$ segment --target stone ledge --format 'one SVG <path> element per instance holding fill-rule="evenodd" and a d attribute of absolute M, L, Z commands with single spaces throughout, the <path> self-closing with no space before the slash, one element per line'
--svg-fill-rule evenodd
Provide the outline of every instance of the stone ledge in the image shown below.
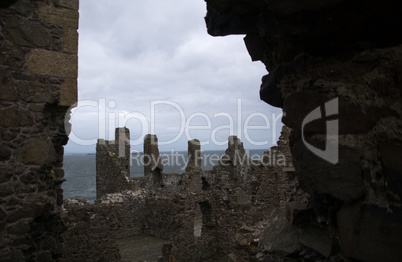
<path fill-rule="evenodd" d="M 78 59 L 77 55 L 73 54 L 65 54 L 52 51 L 43 50 L 39 49 L 34 49 L 28 56 L 28 70 L 34 74 L 51 76 L 71 78 L 72 79 L 77 79 L 78 75 Z"/>

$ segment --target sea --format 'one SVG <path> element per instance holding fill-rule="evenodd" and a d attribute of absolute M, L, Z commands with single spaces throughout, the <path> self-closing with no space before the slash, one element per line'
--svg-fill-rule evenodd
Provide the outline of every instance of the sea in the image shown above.
<path fill-rule="evenodd" d="M 62 185 L 64 192 L 64 199 L 76 198 L 83 199 L 87 199 L 92 203 L 96 198 L 96 154 L 72 154 L 66 153 L 64 156 L 64 165 L 65 177 L 66 181 Z M 184 173 L 187 162 L 187 152 L 175 151 L 168 152 L 161 152 L 161 158 L 164 168 L 163 173 Z M 201 151 L 202 161 L 202 170 L 211 170 L 214 166 L 224 154 L 224 151 Z M 137 152 L 131 154 L 130 161 L 130 177 L 140 177 L 144 175 L 143 158 L 143 154 Z M 265 150 L 246 150 L 248 156 L 258 160 L 263 154 Z"/>

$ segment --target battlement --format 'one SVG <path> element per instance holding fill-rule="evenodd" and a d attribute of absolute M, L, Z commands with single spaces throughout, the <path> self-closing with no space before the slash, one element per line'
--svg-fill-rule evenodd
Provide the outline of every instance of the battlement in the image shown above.
<path fill-rule="evenodd" d="M 168 174 L 163 172 L 163 167 L 158 147 L 158 137 L 152 133 L 144 137 L 144 158 L 148 159 L 144 165 L 144 177 L 130 178 L 127 154 L 119 156 L 119 152 L 129 152 L 129 131 L 125 128 L 117 128 L 115 141 L 98 140 L 97 149 L 97 199 L 93 205 L 83 204 L 74 200 L 65 202 L 66 209 L 74 215 L 66 219 L 74 221 L 83 217 L 90 218 L 90 223 L 82 222 L 70 228 L 87 228 L 84 233 L 66 236 L 66 246 L 70 248 L 79 242 L 85 243 L 94 239 L 107 238 L 96 245 L 96 251 L 110 245 L 113 253 L 117 253 L 115 244 L 111 244 L 114 239 L 130 237 L 145 234 L 171 240 L 175 245 L 182 247 L 194 242 L 190 248 L 170 249 L 169 244 L 164 247 L 166 259 L 172 255 L 179 261 L 200 261 L 220 249 L 226 254 L 234 252 L 232 242 L 238 235 L 238 222 L 253 224 L 269 218 L 276 209 L 284 207 L 287 200 L 303 198 L 293 189 L 298 185 L 292 175 L 284 171 L 282 167 L 251 160 L 247 154 L 240 139 L 235 136 L 228 137 L 228 148 L 212 170 L 201 170 L 201 145 L 197 139 L 188 141 L 188 160 L 185 172 L 180 174 Z M 286 155 L 288 163 L 291 164 L 290 151 L 287 143 L 278 142 L 278 146 L 271 152 L 264 152 L 263 159 L 281 154 Z M 282 134 L 282 141 L 287 141 L 290 131 L 284 127 Z M 287 188 L 290 183 L 293 188 Z M 87 254 L 84 249 L 81 254 Z M 101 232 L 108 237 L 101 236 Z M 77 259 L 82 258 L 78 254 Z"/>

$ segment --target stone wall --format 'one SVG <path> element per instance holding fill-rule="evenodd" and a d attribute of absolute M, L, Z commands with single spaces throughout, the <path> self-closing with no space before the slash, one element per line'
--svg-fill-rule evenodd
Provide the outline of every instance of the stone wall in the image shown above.
<path fill-rule="evenodd" d="M 190 170 L 182 174 L 168 174 L 157 172 L 148 173 L 145 177 L 131 179 L 138 187 L 133 191 L 122 189 L 120 193 L 104 194 L 90 206 L 87 201 L 75 200 L 65 200 L 66 213 L 63 220 L 69 228 L 63 235 L 67 253 L 63 254 L 66 259 L 90 259 L 94 262 L 104 258 L 109 261 L 118 261 L 115 240 L 141 234 L 147 234 L 169 240 L 169 244 L 165 246 L 163 260 L 175 259 L 179 261 L 204 261 L 208 259 L 224 259 L 229 255 L 251 259 L 250 252 L 255 255 L 259 250 L 255 240 L 260 233 L 255 233 L 256 225 L 262 225 L 261 221 L 269 219 L 275 210 L 285 206 L 286 201 L 302 199 L 296 191 L 297 183 L 292 172 L 293 168 L 288 140 L 290 130 L 284 126 L 278 145 L 265 153 L 263 162 L 255 161 L 248 158 L 238 137 L 229 137 L 227 152 L 212 170 L 204 171 L 193 165 Z M 271 158 L 283 158 L 283 165 L 276 165 Z M 194 154 L 194 150 L 201 150 L 190 145 L 188 154 Z M 247 237 L 242 236 L 244 232 L 250 233 Z M 256 236 L 251 239 L 252 231 Z M 154 152 L 158 152 L 156 144 Z M 253 246 L 248 245 L 253 240 Z M 109 165 L 109 161 L 102 164 Z"/>
<path fill-rule="evenodd" d="M 402 231 L 401 208 L 401 166 L 396 160 L 402 158 L 402 80 L 402 35 L 392 30 L 402 25 L 402 3 L 394 1 L 347 1 L 343 0 L 329 1 L 295 1 L 291 0 L 265 1 L 207 1 L 208 11 L 206 18 L 208 32 L 212 35 L 245 34 L 245 44 L 253 61 L 261 60 L 270 73 L 263 77 L 260 92 L 261 99 L 271 105 L 284 109 L 283 123 L 292 128 L 290 140 L 296 176 L 302 189 L 312 196 L 307 206 L 291 203 L 287 205 L 288 218 L 294 223 L 293 215 L 297 216 L 307 224 L 290 226 L 282 221 L 284 214 L 279 212 L 275 217 L 279 219 L 273 228 L 267 229 L 264 247 L 267 261 L 291 256 L 297 259 L 314 257 L 311 249 L 321 256 L 342 258 L 363 261 L 399 261 L 402 256 L 399 244 Z M 334 162 L 324 160 L 309 149 L 312 145 L 322 151 L 334 144 L 338 150 L 328 155 Z M 270 234 L 281 236 L 280 240 L 268 239 Z M 303 122 L 313 115 L 317 121 Z M 288 243 L 292 248 L 283 250 Z M 274 227 L 283 230 L 275 232 Z"/>
<path fill-rule="evenodd" d="M 99 199 L 103 196 L 110 193 L 116 193 L 132 189 L 136 186 L 130 181 L 130 131 L 124 127 L 122 128 L 116 128 L 115 133 L 115 140 L 107 141 L 99 138 L 96 147 L 96 189 L 97 199 Z"/>
<path fill-rule="evenodd" d="M 158 140 L 156 135 L 151 134 L 147 134 L 144 138 L 144 176 L 147 176 L 151 174 L 158 175 L 162 174 L 163 167 L 160 156 L 158 146 Z"/>
<path fill-rule="evenodd" d="M 64 243 L 63 261 L 121 261 L 121 256 L 115 240 L 143 233 L 143 224 L 145 220 L 145 195 L 144 191 L 138 190 L 136 191 L 126 191 L 119 193 L 104 195 L 102 199 L 96 200 L 95 204 L 90 204 L 88 200 L 71 199 L 65 200 L 64 205 L 65 209 L 62 216 L 64 224 L 69 228 L 62 235 Z"/>
<path fill-rule="evenodd" d="M 294 175 L 288 140 L 290 130 L 284 126 L 278 145 L 265 153 L 262 162 L 250 160 L 246 155 L 241 142 L 237 137 L 229 137 L 226 153 L 212 170 L 208 171 L 193 170 L 182 174 L 164 174 L 162 179 L 164 187 L 147 187 L 146 192 L 151 196 L 146 203 L 149 211 L 147 224 L 150 228 L 149 233 L 165 237 L 169 236 L 171 244 L 166 246 L 163 261 L 169 261 L 173 257 L 179 261 L 211 261 L 228 258 L 251 261 L 259 251 L 257 238 L 262 231 L 256 232 L 257 227 L 261 230 L 262 222 L 270 219 L 275 210 L 285 207 L 286 201 L 300 201 L 305 203 L 308 195 L 301 193 Z M 275 156 L 284 158 L 283 165 L 274 164 L 269 160 Z M 197 220 L 200 220 L 201 228 L 197 229 Z M 188 152 L 192 152 L 192 146 Z"/>
<path fill-rule="evenodd" d="M 56 260 L 63 252 L 60 235 L 65 228 L 60 219 L 60 208 L 63 202 L 61 185 L 64 180 L 63 163 L 63 147 L 68 141 L 69 124 L 65 125 L 65 116 L 69 114 L 69 109 L 77 100 L 78 0 L 39 0 L 35 1 L 20 0 L 16 1 L 2 1 L 0 5 L 0 83 L 1 87 L 0 98 L 0 261 L 47 261 Z"/>
<path fill-rule="evenodd" d="M 194 139 L 189 141 L 188 142 L 188 160 L 186 168 L 186 171 L 189 172 L 192 170 L 201 169 L 201 148 L 200 141 L 196 139 Z"/>
<path fill-rule="evenodd" d="M 111 261 L 120 259 L 110 234 L 104 234 L 101 230 L 131 234 L 146 232 L 171 239 L 172 243 L 165 249 L 167 258 L 203 260 L 227 253 L 232 260 L 252 254 L 260 260 L 345 259 L 364 261 L 399 261 L 402 256 L 399 241 L 402 232 L 401 185 L 401 168 L 398 161 L 402 155 L 402 94 L 402 35 L 395 28 L 401 28 L 402 3 L 396 1 L 346 0 L 323 1 L 315 0 L 252 1 L 238 0 L 207 1 L 208 12 L 206 21 L 210 35 L 246 34 L 245 43 L 252 60 L 262 60 L 270 73 L 262 79 L 260 96 L 267 103 L 284 109 L 283 122 L 293 130 L 289 140 L 296 171 L 289 173 L 279 169 L 233 161 L 233 149 L 242 152 L 242 145 L 233 137 L 226 155 L 214 170 L 205 173 L 195 169 L 181 175 L 162 174 L 163 167 L 157 162 L 152 165 L 148 178 L 158 174 L 157 179 L 137 181 L 152 189 L 136 207 L 107 202 L 77 207 L 70 205 L 69 216 L 61 218 L 63 170 L 63 149 L 70 126 L 65 121 L 65 115 L 77 100 L 78 0 L 7 0 L 0 3 L 0 78 L 0 261 L 50 261 L 60 259 L 94 259 L 98 256 Z M 310 152 L 303 140 L 324 150 L 326 143 L 326 123 L 337 119 L 339 124 L 339 158 L 334 166 Z M 259 220 L 268 220 L 258 248 L 251 250 L 256 244 L 247 240 L 253 233 L 249 226 L 259 227 Z M 311 111 L 321 107 L 330 118 L 303 125 L 303 120 Z M 332 115 L 323 106 L 336 97 L 339 111 Z M 194 237 L 194 226 L 201 216 L 201 233 Z M 267 154 L 267 160 L 281 150 L 279 145 Z M 126 211 L 131 210 L 148 217 L 134 217 Z M 114 223 L 105 222 L 111 214 L 120 214 L 110 218 Z M 124 169 L 125 165 L 118 161 L 116 167 Z M 149 207 L 144 213 L 141 205 Z"/>

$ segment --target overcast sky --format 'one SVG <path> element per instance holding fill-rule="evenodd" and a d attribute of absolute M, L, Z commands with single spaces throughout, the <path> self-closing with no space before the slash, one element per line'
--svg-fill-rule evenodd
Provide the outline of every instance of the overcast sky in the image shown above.
<path fill-rule="evenodd" d="M 252 62 L 245 47 L 242 36 L 213 37 L 207 34 L 204 18 L 206 14 L 206 3 L 202 0 L 151 0 L 143 1 L 121 0 L 86 0 L 80 2 L 78 107 L 72 111 L 72 134 L 64 152 L 95 152 L 96 138 L 114 139 L 114 129 L 119 126 L 126 126 L 130 128 L 132 149 L 142 151 L 142 141 L 145 134 L 154 132 L 158 137 L 161 151 L 178 150 L 187 150 L 187 140 L 197 138 L 203 143 L 202 149 L 207 150 L 226 149 L 228 135 L 239 135 L 246 149 L 268 149 L 276 142 L 281 126 L 281 110 L 270 106 L 259 99 L 260 78 L 268 72 L 261 62 Z"/>

